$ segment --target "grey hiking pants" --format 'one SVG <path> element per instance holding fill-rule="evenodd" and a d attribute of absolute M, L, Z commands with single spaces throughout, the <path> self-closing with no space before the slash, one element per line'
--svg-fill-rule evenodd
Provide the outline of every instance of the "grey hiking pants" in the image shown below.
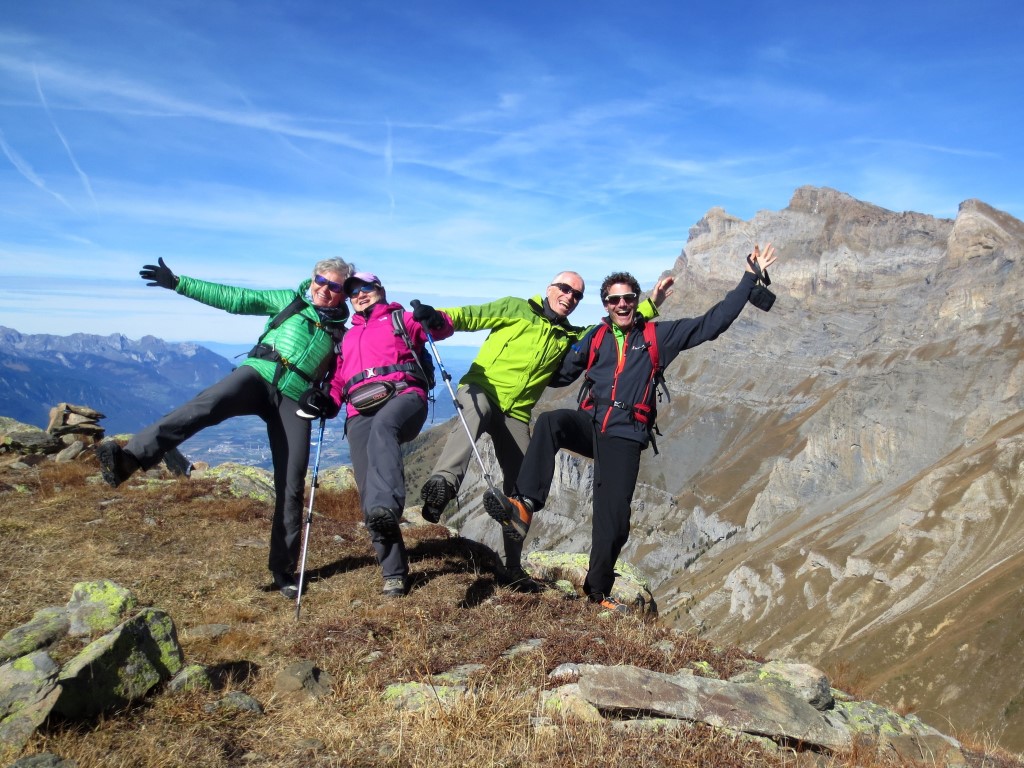
<path fill-rule="evenodd" d="M 350 455 L 365 520 L 370 510 L 381 507 L 391 510 L 398 521 L 405 507 L 406 491 L 401 444 L 408 442 L 417 436 L 427 417 L 427 405 L 418 395 L 411 393 L 396 395 L 374 414 L 367 416 L 358 415 L 347 418 L 346 431 L 350 445 Z M 400 533 L 397 540 L 386 540 L 371 529 L 370 536 L 384 578 L 405 577 L 409 571 L 405 545 Z"/>
<path fill-rule="evenodd" d="M 456 398 L 475 443 L 484 432 L 490 435 L 497 460 L 502 472 L 502 490 L 508 495 L 512 491 L 530 441 L 529 424 L 504 414 L 487 396 L 482 389 L 475 385 L 464 385 L 459 387 Z M 457 421 L 450 432 L 433 472 L 446 478 L 457 491 L 461 486 L 473 456 L 473 447 L 465 428 Z M 522 542 L 503 537 L 504 558 L 507 568 L 519 568 L 521 563 Z"/>
<path fill-rule="evenodd" d="M 266 423 L 274 470 L 275 508 L 272 522 L 268 566 L 271 571 L 293 573 L 297 564 L 301 542 L 302 510 L 306 471 L 309 459 L 311 422 L 297 417 L 298 403 L 283 395 L 251 366 L 241 365 L 229 375 L 132 437 L 124 449 L 136 458 L 143 469 L 148 469 L 159 463 L 165 454 L 201 430 L 235 416 L 256 415 Z"/>

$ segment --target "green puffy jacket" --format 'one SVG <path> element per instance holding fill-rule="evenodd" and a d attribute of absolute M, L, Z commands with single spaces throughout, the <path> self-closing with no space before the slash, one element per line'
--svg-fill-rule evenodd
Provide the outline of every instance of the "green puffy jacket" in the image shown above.
<path fill-rule="evenodd" d="M 284 361 L 276 386 L 286 396 L 297 401 L 313 380 L 317 381 L 325 374 L 335 352 L 336 335 L 339 339 L 344 327 L 344 317 L 334 320 L 323 320 L 307 298 L 305 306 L 277 327 L 266 332 L 261 342 L 273 347 Z M 185 276 L 180 276 L 175 292 L 210 306 L 240 315 L 269 315 L 267 325 L 298 296 L 306 296 L 311 280 L 304 280 L 296 290 L 253 290 L 208 282 Z M 274 382 L 280 363 L 249 357 L 241 364 L 254 367 L 267 382 Z"/>
<path fill-rule="evenodd" d="M 556 323 L 544 315 L 541 295 L 528 300 L 516 297 L 508 297 L 484 304 L 442 309 L 450 317 L 456 331 L 491 330 L 468 371 L 460 380 L 461 385 L 476 384 L 506 415 L 528 423 L 533 409 L 570 346 L 584 336 L 588 329 L 572 326 L 566 318 Z M 641 304 L 640 313 L 649 319 L 658 315 L 657 310 L 649 300 Z"/>

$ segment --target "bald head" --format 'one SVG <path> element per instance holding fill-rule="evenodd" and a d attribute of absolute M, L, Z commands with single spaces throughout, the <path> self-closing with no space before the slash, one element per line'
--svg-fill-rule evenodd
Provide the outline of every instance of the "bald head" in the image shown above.
<path fill-rule="evenodd" d="M 564 271 L 557 274 L 552 280 L 546 291 L 546 296 L 549 308 L 559 316 L 565 317 L 575 310 L 583 296 L 585 285 L 583 278 L 576 272 Z"/>

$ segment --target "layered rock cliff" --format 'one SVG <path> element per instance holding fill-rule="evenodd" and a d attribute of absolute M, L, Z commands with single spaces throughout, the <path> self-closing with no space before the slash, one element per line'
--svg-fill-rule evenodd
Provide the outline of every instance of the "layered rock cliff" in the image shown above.
<path fill-rule="evenodd" d="M 783 255 L 772 275 L 779 299 L 770 314 L 750 307 L 721 339 L 682 354 L 666 373 L 672 400 L 660 407 L 660 456 L 646 455 L 634 504 L 631 537 L 623 556 L 650 573 L 663 620 L 776 657 L 792 656 L 830 668 L 851 668 L 871 694 L 916 711 L 925 719 L 992 734 L 1009 749 L 1024 750 L 1024 675 L 1019 666 L 1024 595 L 1024 468 L 1024 339 L 1020 325 L 1024 275 L 1024 223 L 977 200 L 964 201 L 955 220 L 888 211 L 832 189 L 798 188 L 786 210 L 760 212 L 747 222 L 713 208 L 691 229 L 684 250 L 667 272 L 676 276 L 676 291 L 661 310 L 665 319 L 701 314 L 735 284 L 753 242 L 773 242 Z M 538 517 L 527 547 L 585 550 L 589 543 L 590 462 L 562 455 L 550 504 Z M 479 515 L 474 488 L 466 488 L 462 510 L 453 518 L 464 533 L 497 543 L 494 526 Z M 572 405 L 574 391 L 544 400 L 540 408 Z"/>

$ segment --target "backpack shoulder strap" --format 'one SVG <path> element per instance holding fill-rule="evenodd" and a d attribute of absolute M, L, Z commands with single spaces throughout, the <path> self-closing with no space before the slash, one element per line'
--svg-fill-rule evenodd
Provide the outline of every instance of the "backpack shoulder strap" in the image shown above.
<path fill-rule="evenodd" d="M 396 307 L 391 313 L 394 335 L 402 337 L 408 349 L 412 352 L 415 364 L 417 370 L 413 371 L 413 375 L 421 377 L 428 391 L 428 398 L 432 399 L 430 392 L 435 384 L 433 367 L 428 371 L 424 364 L 424 358 L 429 362 L 429 355 L 422 355 L 414 347 L 404 322 L 404 310 Z"/>
<path fill-rule="evenodd" d="M 661 371 L 655 323 L 649 322 L 644 323 L 643 333 L 651 359 L 653 368 L 656 374 Z"/>
<path fill-rule="evenodd" d="M 591 337 L 588 352 L 588 358 L 585 371 L 589 371 L 597 360 L 597 353 L 609 328 L 607 323 L 602 322 L 596 329 Z"/>
<path fill-rule="evenodd" d="M 279 312 L 268 324 L 266 328 L 259 338 L 258 343 L 262 341 L 270 331 L 280 327 L 286 319 L 298 313 L 307 305 L 305 299 L 300 295 L 296 295 L 294 299 Z"/>

